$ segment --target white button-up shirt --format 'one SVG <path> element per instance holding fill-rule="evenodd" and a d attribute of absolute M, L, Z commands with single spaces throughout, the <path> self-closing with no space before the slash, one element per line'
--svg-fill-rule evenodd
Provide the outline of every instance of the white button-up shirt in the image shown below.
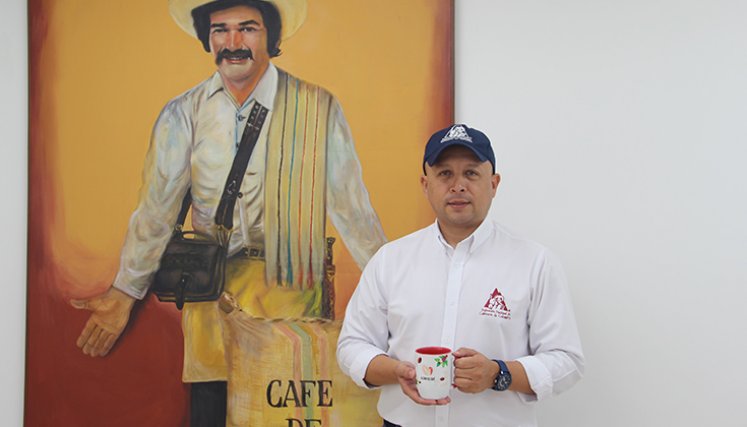
<path fill-rule="evenodd" d="M 461 347 L 472 348 L 491 359 L 516 360 L 523 364 L 536 397 L 511 391 L 497 392 L 491 389 L 475 394 L 467 394 L 452 388 L 450 404 L 443 406 L 420 406 L 403 394 L 398 384 L 383 386 L 378 407 L 380 414 L 389 421 L 406 427 L 431 426 L 535 426 L 536 420 L 532 402 L 568 389 L 582 376 L 584 360 L 564 273 L 555 258 L 542 245 L 515 236 L 494 222 L 486 219 L 473 234 L 452 248 L 442 236 L 437 223 L 383 246 L 369 262 L 349 303 L 338 344 L 337 357 L 343 371 L 362 387 L 367 387 L 364 378 L 368 365 L 375 356 L 383 354 L 398 360 L 415 362 L 415 349 L 426 346 L 443 346 L 455 350 Z"/>

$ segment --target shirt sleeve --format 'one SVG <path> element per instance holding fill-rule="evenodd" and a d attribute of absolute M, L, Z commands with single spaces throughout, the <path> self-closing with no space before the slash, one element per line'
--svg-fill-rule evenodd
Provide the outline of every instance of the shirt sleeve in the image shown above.
<path fill-rule="evenodd" d="M 337 346 L 337 359 L 342 371 L 361 387 L 373 388 L 363 380 L 368 366 L 373 358 L 381 354 L 386 354 L 388 349 L 388 342 L 387 301 L 382 290 L 383 248 L 376 253 L 366 266 L 351 299 L 348 304 Z"/>
<path fill-rule="evenodd" d="M 535 396 L 519 394 L 525 402 L 541 400 L 548 396 L 558 394 L 570 388 L 582 377 L 585 363 L 565 276 L 561 266 L 552 254 L 545 252 L 539 259 L 534 289 L 528 315 L 530 356 L 522 357 L 518 359 L 526 371 L 531 388 L 535 392 Z"/>
<path fill-rule="evenodd" d="M 143 299 L 150 285 L 151 277 L 158 267 L 163 252 L 170 238 L 181 206 L 181 202 L 189 186 L 190 180 L 191 134 L 190 122 L 180 103 L 172 100 L 162 111 L 154 127 L 144 166 L 138 204 L 130 219 L 120 259 L 120 266 L 114 281 L 114 287 L 137 299 Z"/>
<path fill-rule="evenodd" d="M 328 123 L 327 174 L 327 189 L 326 193 L 328 213 L 332 223 L 339 233 L 345 245 L 358 265 L 362 269 L 375 252 L 387 241 L 379 219 L 370 202 L 369 195 L 363 182 L 361 166 L 356 153 L 350 129 L 338 101 L 333 97 Z"/>

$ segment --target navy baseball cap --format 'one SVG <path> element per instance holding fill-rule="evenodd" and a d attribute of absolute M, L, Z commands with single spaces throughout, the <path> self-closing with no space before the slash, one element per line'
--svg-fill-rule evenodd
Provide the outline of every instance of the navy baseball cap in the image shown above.
<path fill-rule="evenodd" d="M 496 171 L 495 156 L 489 139 L 484 133 L 476 129 L 467 126 L 463 124 L 456 124 L 438 131 L 431 136 L 425 148 L 423 163 L 423 169 L 426 162 L 430 167 L 435 163 L 440 154 L 447 148 L 457 145 L 463 146 L 470 149 L 477 157 L 482 162 L 489 161 L 493 168 L 493 174 Z"/>

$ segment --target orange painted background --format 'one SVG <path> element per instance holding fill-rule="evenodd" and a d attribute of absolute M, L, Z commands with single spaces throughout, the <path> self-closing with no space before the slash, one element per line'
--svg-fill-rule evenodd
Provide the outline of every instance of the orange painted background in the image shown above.
<path fill-rule="evenodd" d="M 180 30 L 169 16 L 166 0 L 136 0 L 121 2 L 94 0 L 30 0 L 30 136 L 28 316 L 25 425 L 128 426 L 178 426 L 187 424 L 188 388 L 181 383 L 182 339 L 177 310 L 150 297 L 138 304 L 128 327 L 111 354 L 103 359 L 90 359 L 75 348 L 75 341 L 88 315 L 67 305 L 68 298 L 90 296 L 104 291 L 113 279 L 129 216 L 136 204 L 142 166 L 153 122 L 167 101 L 204 80 L 216 70 L 210 54 L 203 51 L 199 42 Z M 397 238 L 431 222 L 433 217 L 418 184 L 423 145 L 432 132 L 449 124 L 453 115 L 453 14 L 451 0 L 422 0 L 367 2 L 360 0 L 310 0 L 307 21 L 295 35 L 281 45 L 283 54 L 273 63 L 304 79 L 327 88 L 339 99 L 351 128 L 371 199 L 389 239 Z M 360 273 L 339 240 L 336 246 L 336 313 L 340 318 Z"/>

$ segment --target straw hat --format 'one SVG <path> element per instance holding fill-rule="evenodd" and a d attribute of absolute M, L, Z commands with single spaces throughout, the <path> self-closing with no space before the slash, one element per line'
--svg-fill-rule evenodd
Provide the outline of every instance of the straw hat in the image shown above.
<path fill-rule="evenodd" d="M 307 0 L 262 0 L 275 6 L 279 13 L 281 21 L 281 32 L 280 39 L 284 40 L 290 37 L 298 30 L 305 20 L 307 9 Z M 169 11 L 172 17 L 180 28 L 195 38 L 197 37 L 194 27 L 191 13 L 193 9 L 214 2 L 219 4 L 222 0 L 169 0 Z"/>

